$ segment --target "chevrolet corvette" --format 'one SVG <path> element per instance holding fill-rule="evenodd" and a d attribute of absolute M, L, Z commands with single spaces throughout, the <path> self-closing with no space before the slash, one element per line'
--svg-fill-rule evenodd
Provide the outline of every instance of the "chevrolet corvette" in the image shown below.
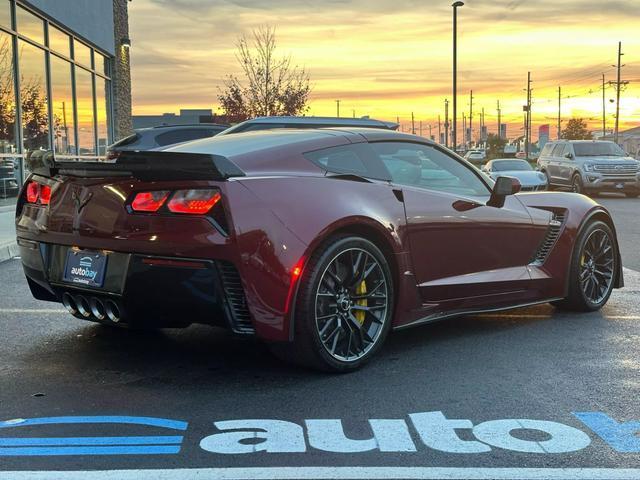
<path fill-rule="evenodd" d="M 223 326 L 240 335 L 252 335 L 267 343 L 280 358 L 325 371 L 352 371 L 377 354 L 389 332 L 460 315 L 501 310 L 549 302 L 563 309 L 591 312 L 604 306 L 614 289 L 624 285 L 615 227 L 608 210 L 584 195 L 555 192 L 521 192 L 518 180 L 507 176 L 490 179 L 461 157 L 421 137 L 381 129 L 331 128 L 304 130 L 269 130 L 200 139 L 157 151 L 129 151 L 107 161 L 57 161 L 50 152 L 37 152 L 28 159 L 31 175 L 21 191 L 16 214 L 17 239 L 28 284 L 35 299 L 62 303 L 74 317 L 110 325 L 124 325 L 134 328 L 185 327 L 193 323 Z"/>

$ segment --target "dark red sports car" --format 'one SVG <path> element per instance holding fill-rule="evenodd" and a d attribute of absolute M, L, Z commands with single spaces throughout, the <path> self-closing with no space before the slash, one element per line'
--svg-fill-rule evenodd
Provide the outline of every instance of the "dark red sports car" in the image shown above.
<path fill-rule="evenodd" d="M 624 284 L 614 224 L 607 210 L 585 196 L 568 193 L 520 193 L 518 180 L 503 176 L 494 183 L 458 156 L 423 138 L 390 131 L 367 129 L 326 129 L 264 131 L 196 140 L 163 151 L 129 152 L 110 162 L 57 162 L 49 155 L 31 156 L 32 175 L 21 193 L 16 222 L 23 267 L 35 298 L 62 303 L 75 317 L 104 323 L 148 327 L 184 327 L 193 322 L 225 326 L 241 335 L 254 335 L 268 343 L 277 354 L 293 361 L 324 370 L 346 371 L 359 367 L 380 348 L 388 332 L 457 315 L 498 310 L 546 302 L 577 311 L 597 310 L 605 304 L 614 288 Z"/>

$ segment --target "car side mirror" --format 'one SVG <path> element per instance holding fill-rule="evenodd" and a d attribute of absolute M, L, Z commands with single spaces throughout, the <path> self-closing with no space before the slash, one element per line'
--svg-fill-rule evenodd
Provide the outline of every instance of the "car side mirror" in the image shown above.
<path fill-rule="evenodd" d="M 569 159 L 573 159 L 573 155 L 570 151 L 568 154 L 567 152 L 564 156 L 566 157 L 565 158 Z"/>
<path fill-rule="evenodd" d="M 487 205 L 498 208 L 502 208 L 504 205 L 506 196 L 518 193 L 521 189 L 521 184 L 519 180 L 513 177 L 501 176 L 496 179 L 492 193 Z"/>

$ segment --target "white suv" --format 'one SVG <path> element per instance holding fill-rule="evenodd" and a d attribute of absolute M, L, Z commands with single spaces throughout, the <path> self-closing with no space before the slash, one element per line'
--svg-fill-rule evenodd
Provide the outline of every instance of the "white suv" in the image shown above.
<path fill-rule="evenodd" d="M 640 162 L 627 155 L 618 145 L 610 141 L 570 140 L 551 141 L 545 145 L 537 161 L 538 169 L 547 176 L 549 187 L 567 187 L 577 193 L 597 193 L 601 191 L 617 191 L 625 193 L 629 197 L 638 197 L 640 193 Z"/>

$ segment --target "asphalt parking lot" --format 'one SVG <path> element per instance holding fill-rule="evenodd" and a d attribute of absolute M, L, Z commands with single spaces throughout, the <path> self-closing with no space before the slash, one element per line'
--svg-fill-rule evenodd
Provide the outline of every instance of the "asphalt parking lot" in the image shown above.
<path fill-rule="evenodd" d="M 0 479 L 66 478 L 313 478 L 640 479 L 640 219 L 640 201 L 607 195 L 597 199 L 610 209 L 618 226 L 627 286 L 615 292 L 602 312 L 566 315 L 547 305 L 488 315 L 469 316 L 392 334 L 379 356 L 361 371 L 346 375 L 318 374 L 278 362 L 259 342 L 236 338 L 224 331 L 206 327 L 143 333 L 99 326 L 74 319 L 57 305 L 31 299 L 18 259 L 0 264 L 0 333 Z"/>

